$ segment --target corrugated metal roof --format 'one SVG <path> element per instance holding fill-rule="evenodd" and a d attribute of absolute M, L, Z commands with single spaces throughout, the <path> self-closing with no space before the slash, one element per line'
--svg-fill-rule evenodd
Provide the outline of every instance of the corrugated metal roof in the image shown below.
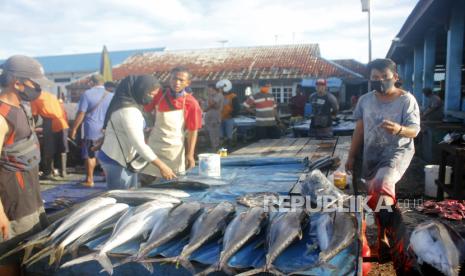
<path fill-rule="evenodd" d="M 193 75 L 193 81 L 213 81 L 224 79 L 244 81 L 244 80 L 277 79 L 296 79 L 312 77 L 320 77 L 359 78 L 360 76 L 342 68 L 333 63 L 321 58 L 319 44 L 302 44 L 297 45 L 262 46 L 256 47 L 223 48 L 169 51 L 144 53 L 131 56 L 120 65 L 113 67 L 113 79 L 118 80 L 132 74 L 152 74 L 156 76 L 162 81 L 166 81 L 172 68 L 182 65 L 190 69 Z M 79 88 L 85 81 L 78 81 L 67 87 L 72 88 Z"/>
<path fill-rule="evenodd" d="M 364 64 L 356 60 L 352 59 L 340 59 L 336 60 L 330 60 L 352 71 L 361 75 L 366 78 L 368 75 L 367 68 L 366 64 Z"/>
<path fill-rule="evenodd" d="M 43 65 L 45 73 L 49 74 L 52 73 L 81 72 L 87 72 L 98 71 L 100 67 L 101 52 L 95 53 L 74 54 L 66 55 L 48 56 L 34 57 Z M 137 49 L 132 50 L 116 51 L 109 52 L 112 65 L 117 65 L 123 62 L 128 57 L 139 53 L 163 51 L 163 47 L 159 48 Z M 0 63 L 4 63 L 1 60 Z"/>

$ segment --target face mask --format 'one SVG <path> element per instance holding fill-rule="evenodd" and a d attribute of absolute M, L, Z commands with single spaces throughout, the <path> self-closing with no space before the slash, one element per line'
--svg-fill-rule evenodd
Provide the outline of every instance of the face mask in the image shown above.
<path fill-rule="evenodd" d="M 382 80 L 370 81 L 372 89 L 382 94 L 385 94 L 386 92 L 394 87 L 394 83 L 395 83 L 394 79 L 391 78 L 391 79 L 380 81 Z"/>
<path fill-rule="evenodd" d="M 145 94 L 142 99 L 141 102 L 142 105 L 146 105 L 151 103 L 154 97 L 149 93 L 147 94 Z"/>
<path fill-rule="evenodd" d="M 32 88 L 27 85 L 23 85 L 24 87 L 24 91 L 18 91 L 18 96 L 24 101 L 32 101 L 36 99 L 40 96 L 41 92 L 41 89 L 39 85 L 34 83 L 34 88 Z"/>

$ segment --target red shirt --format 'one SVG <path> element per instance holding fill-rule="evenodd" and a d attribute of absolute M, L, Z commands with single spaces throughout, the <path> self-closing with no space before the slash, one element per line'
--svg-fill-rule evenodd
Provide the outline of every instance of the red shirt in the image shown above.
<path fill-rule="evenodd" d="M 166 92 L 160 92 L 156 95 L 151 103 L 143 107 L 146 112 L 153 112 L 158 105 L 158 111 L 163 112 L 170 111 L 170 108 L 164 97 L 164 93 L 167 93 L 170 100 L 174 107 L 178 110 L 182 109 L 183 101 L 185 97 L 185 110 L 184 115 L 185 123 L 185 127 L 187 130 L 194 131 L 200 129 L 202 126 L 202 112 L 199 104 L 195 98 L 191 94 L 186 93 L 182 96 L 175 99 L 171 95 L 169 88 Z"/>

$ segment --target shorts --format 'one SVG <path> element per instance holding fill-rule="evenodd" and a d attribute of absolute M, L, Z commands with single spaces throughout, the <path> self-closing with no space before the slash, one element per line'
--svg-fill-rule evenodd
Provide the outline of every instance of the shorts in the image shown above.
<path fill-rule="evenodd" d="M 367 185 L 368 195 L 371 197 L 367 204 L 374 211 L 379 203 L 380 196 L 388 196 L 392 198 L 395 204 L 396 202 L 395 184 L 401 179 L 402 175 L 392 168 L 388 167 L 382 167 L 377 170 L 375 176 L 371 179 L 367 180 Z"/>
<path fill-rule="evenodd" d="M 96 156 L 96 151 L 92 151 L 94 150 L 90 149 L 97 145 L 97 140 L 84 139 L 82 142 L 81 147 L 81 157 L 84 159 L 95 158 Z"/>
<path fill-rule="evenodd" d="M 10 232 L 9 230 L 10 238 L 4 242 L 2 234 L 0 236 L 0 256 L 15 248 L 19 243 L 23 241 L 28 237 L 40 231 L 48 226 L 48 222 L 46 217 L 44 208 L 42 206 L 40 209 L 31 214 L 19 219 L 15 221 L 10 221 Z M 22 258 L 23 251 L 21 251 L 4 259 L 0 260 L 0 265 L 19 263 Z"/>

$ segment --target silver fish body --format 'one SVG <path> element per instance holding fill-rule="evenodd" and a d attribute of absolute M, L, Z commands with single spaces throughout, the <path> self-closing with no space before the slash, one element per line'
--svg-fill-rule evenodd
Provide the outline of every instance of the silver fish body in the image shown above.
<path fill-rule="evenodd" d="M 229 260 L 246 244 L 254 237 L 259 234 L 266 223 L 267 219 L 267 214 L 262 207 L 252 207 L 246 211 L 236 215 L 226 228 L 223 239 L 223 248 L 220 254 L 220 258 L 218 262 L 197 275 L 206 275 L 213 272 L 223 270 L 231 274 L 228 264 Z"/>
<path fill-rule="evenodd" d="M 167 209 L 174 206 L 170 203 L 156 201 L 152 201 L 127 211 L 118 221 L 116 224 L 112 234 L 108 240 L 98 249 L 98 253 L 87 255 L 64 264 L 62 267 L 72 266 L 84 262 L 96 259 L 109 274 L 113 274 L 113 266 L 107 255 L 108 252 L 124 243 L 137 237 L 150 230 L 157 218 L 156 212 L 161 209 L 165 208 Z"/>
<path fill-rule="evenodd" d="M 453 229 L 446 225 L 436 221 L 427 221 L 416 226 L 410 237 L 410 245 L 417 257 L 418 263 L 427 263 L 444 274 L 450 276 L 454 276 L 459 275 L 460 269 L 460 265 L 465 261 L 465 240 Z"/>

